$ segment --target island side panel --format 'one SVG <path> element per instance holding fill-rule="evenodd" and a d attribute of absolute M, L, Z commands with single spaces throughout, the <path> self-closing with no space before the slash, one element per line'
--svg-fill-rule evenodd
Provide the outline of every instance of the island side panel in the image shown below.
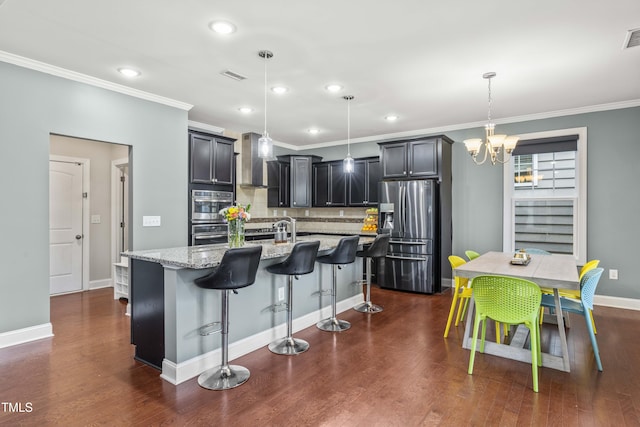
<path fill-rule="evenodd" d="M 199 330 L 204 324 L 221 321 L 221 291 L 200 289 L 193 283 L 196 278 L 206 275 L 211 269 L 200 270 L 165 267 L 165 342 L 165 357 L 168 361 L 179 364 L 220 348 L 221 343 L 220 334 L 201 336 Z M 270 340 L 274 340 L 284 334 L 286 319 L 286 310 L 273 310 L 275 305 L 285 301 L 278 301 L 278 288 L 286 286 L 286 276 L 274 275 L 265 270 L 267 266 L 281 261 L 281 259 L 261 260 L 258 270 L 255 283 L 249 287 L 238 289 L 238 294 L 231 294 L 229 313 L 230 318 L 229 333 L 230 346 L 239 341 L 252 338 L 259 334 L 268 332 Z M 316 264 L 313 273 L 301 276 L 293 283 L 293 319 L 315 313 L 314 323 L 323 319 L 330 312 L 330 295 L 321 295 L 321 291 L 330 290 L 332 277 L 331 266 Z M 362 292 L 361 287 L 355 284 L 362 276 L 362 264 L 357 262 L 346 266 L 338 272 L 338 301 L 350 298 Z M 259 348 L 267 343 L 257 343 L 253 348 Z M 279 325 L 283 331 L 275 331 Z M 234 352 L 230 350 L 230 361 Z M 329 311 L 320 313 L 323 308 Z"/>
<path fill-rule="evenodd" d="M 133 259 L 131 259 L 131 285 L 136 284 L 130 287 L 131 297 L 131 341 L 135 346 L 135 359 L 155 367 L 161 369 L 165 351 L 164 342 L 164 274 L 162 266 L 157 263 Z"/>

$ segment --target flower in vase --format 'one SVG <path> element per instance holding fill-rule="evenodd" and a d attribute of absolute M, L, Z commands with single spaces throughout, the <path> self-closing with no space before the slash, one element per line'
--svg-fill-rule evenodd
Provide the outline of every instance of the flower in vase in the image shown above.
<path fill-rule="evenodd" d="M 249 211 L 251 206 L 250 204 L 245 207 L 238 204 L 223 209 L 218 212 L 225 218 L 228 224 L 228 243 L 230 248 L 243 247 L 245 240 L 244 225 L 246 221 L 250 220 L 250 216 Z"/>
<path fill-rule="evenodd" d="M 232 206 L 224 208 L 219 211 L 219 214 L 223 216 L 228 222 L 238 220 L 245 222 L 250 220 L 250 215 L 249 211 L 251 207 L 251 203 L 245 206 L 237 204 Z"/>

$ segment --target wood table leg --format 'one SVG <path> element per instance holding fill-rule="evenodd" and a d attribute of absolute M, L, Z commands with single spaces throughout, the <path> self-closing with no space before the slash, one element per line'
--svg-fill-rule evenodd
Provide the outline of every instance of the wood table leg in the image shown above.
<path fill-rule="evenodd" d="M 567 343 L 562 310 L 560 302 L 559 293 L 558 289 L 554 287 L 554 297 L 555 307 L 558 329 L 560 337 L 562 350 L 562 357 L 563 361 L 564 371 L 570 372 L 570 363 L 568 351 L 568 347 Z"/>

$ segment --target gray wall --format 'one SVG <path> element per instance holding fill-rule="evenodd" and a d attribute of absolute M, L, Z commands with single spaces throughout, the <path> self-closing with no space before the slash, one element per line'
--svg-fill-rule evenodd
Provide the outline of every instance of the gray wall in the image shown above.
<path fill-rule="evenodd" d="M 580 127 L 587 127 L 588 154 L 587 235 L 587 259 L 600 259 L 604 269 L 618 269 L 619 280 L 608 280 L 608 272 L 602 276 L 597 292 L 601 295 L 640 299 L 640 286 L 634 272 L 637 255 L 636 245 L 640 240 L 640 226 L 637 219 L 640 211 L 640 199 L 635 183 L 637 176 L 637 164 L 640 157 L 640 107 L 628 108 L 501 125 L 497 126 L 500 133 L 519 134 Z M 484 129 L 478 128 L 444 132 L 455 141 L 453 151 L 453 253 L 461 256 L 467 248 L 479 251 L 502 250 L 502 236 L 503 182 L 501 166 L 475 165 L 462 144 L 463 139 L 484 136 Z M 378 155 L 377 143 L 351 144 L 352 157 Z M 343 146 L 309 150 L 329 161 L 342 158 L 338 153 L 346 152 Z"/>
<path fill-rule="evenodd" d="M 131 178 L 133 193 L 132 249 L 137 250 L 186 245 L 187 199 L 187 112 L 0 62 L 0 153 L 4 161 L 0 173 L 0 192 L 3 202 L 0 216 L 0 333 L 42 324 L 49 322 L 48 179 L 49 139 L 51 133 L 123 144 L 132 146 Z M 640 288 L 634 274 L 636 242 L 640 241 L 640 228 L 636 222 L 640 204 L 633 180 L 640 153 L 640 107 L 503 125 L 498 128 L 508 134 L 525 133 L 586 126 L 588 130 L 588 257 L 601 259 L 603 267 L 619 269 L 619 281 L 611 281 L 605 277 L 598 289 L 598 294 L 640 299 Z M 445 133 L 457 142 L 453 148 L 453 175 L 454 187 L 453 210 L 454 233 L 453 252 L 459 254 L 468 248 L 479 251 L 502 250 L 502 167 L 474 165 L 464 150 L 462 139 L 483 135 L 482 128 Z M 351 146 L 352 156 L 357 157 L 377 154 L 376 143 L 359 143 Z M 162 227 L 141 228 L 142 215 L 161 215 Z M 334 149 L 312 151 L 328 160 L 339 158 Z"/>
<path fill-rule="evenodd" d="M 3 202 L 0 214 L 0 333 L 43 324 L 49 322 L 48 178 L 50 133 L 123 144 L 132 146 L 131 180 L 133 187 L 132 249 L 143 249 L 186 245 L 187 199 L 187 112 L 177 109 L 0 62 L 0 151 L 4 164 L 0 170 L 0 192 Z M 142 215 L 162 215 L 162 227 L 141 228 Z"/>

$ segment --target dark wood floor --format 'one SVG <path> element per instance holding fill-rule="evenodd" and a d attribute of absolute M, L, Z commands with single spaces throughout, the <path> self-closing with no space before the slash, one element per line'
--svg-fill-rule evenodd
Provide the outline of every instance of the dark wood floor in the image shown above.
<path fill-rule="evenodd" d="M 201 389 L 195 378 L 176 387 L 160 379 L 158 371 L 132 360 L 133 349 L 129 342 L 129 317 L 124 316 L 125 303 L 113 300 L 110 288 L 51 298 L 51 317 L 56 337 L 0 350 L 0 402 L 30 404 L 31 412 L 12 413 L 4 403 L 0 407 L 0 425 L 125 425 L 340 426 L 497 425 L 640 426 L 640 312 L 598 307 L 595 313 L 604 372 L 598 373 L 582 319 L 574 316 L 568 335 L 572 373 L 566 373 L 544 368 L 540 369 L 540 393 L 532 392 L 530 364 L 478 354 L 473 376 L 467 375 L 469 351 L 461 348 L 462 327 L 454 328 L 447 340 L 442 337 L 451 294 L 429 296 L 374 289 L 372 299 L 385 307 L 384 312 L 370 316 L 351 310 L 338 317 L 351 321 L 352 329 L 342 333 L 326 333 L 311 327 L 295 334 L 311 343 L 310 351 L 294 357 L 273 355 L 265 347 L 233 361 L 251 369 L 250 381 L 235 389 L 220 392 Z M 546 340 L 553 344 L 553 327 L 545 327 Z"/>

